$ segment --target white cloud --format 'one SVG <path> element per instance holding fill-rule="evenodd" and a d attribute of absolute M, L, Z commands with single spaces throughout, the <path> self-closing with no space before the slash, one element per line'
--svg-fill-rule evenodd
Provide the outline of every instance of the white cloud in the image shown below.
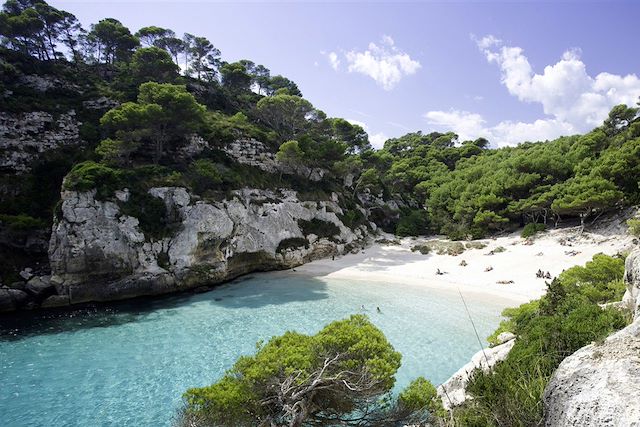
<path fill-rule="evenodd" d="M 338 71 L 340 63 L 337 53 L 332 51 L 327 54 L 327 57 L 332 68 L 336 71 Z"/>
<path fill-rule="evenodd" d="M 353 50 L 343 54 L 348 64 L 348 71 L 360 73 L 370 77 L 385 90 L 391 90 L 400 82 L 403 77 L 414 74 L 421 68 L 421 64 L 396 47 L 393 39 L 389 36 L 384 35 L 379 46 L 372 42 L 368 44 L 368 49 L 361 52 Z"/>
<path fill-rule="evenodd" d="M 489 62 L 497 64 L 502 72 L 501 80 L 510 94 L 522 101 L 541 104 L 546 117 L 528 123 L 522 122 L 504 121 L 489 127 L 484 118 L 476 113 L 456 110 L 427 112 L 424 116 L 430 125 L 439 130 L 456 132 L 462 140 L 470 140 L 480 137 L 484 137 L 490 140 L 494 146 L 515 145 L 522 142 L 553 139 L 563 135 L 569 135 L 588 131 L 602 123 L 613 106 L 619 104 L 635 105 L 640 93 L 640 79 L 634 74 L 623 76 L 607 73 L 601 73 L 593 77 L 587 73 L 586 66 L 580 58 L 580 49 L 567 50 L 556 64 L 546 66 L 541 74 L 535 73 L 522 48 L 503 45 L 502 41 L 494 36 L 489 35 L 479 39 L 472 37 Z"/>
<path fill-rule="evenodd" d="M 371 144 L 374 149 L 379 149 L 383 148 L 384 144 L 384 142 L 388 139 L 390 139 L 383 133 L 382 132 L 378 133 L 369 135 L 369 140 Z"/>
<path fill-rule="evenodd" d="M 640 79 L 634 74 L 623 76 L 606 73 L 601 73 L 593 77 L 587 73 L 586 66 L 580 58 L 580 49 L 567 50 L 556 64 L 546 66 L 541 74 L 535 73 L 522 48 L 506 46 L 498 39 L 490 35 L 475 41 L 490 63 L 495 63 L 500 67 L 502 74 L 502 82 L 510 93 L 522 101 L 540 103 L 545 113 L 557 121 L 564 122 L 582 133 L 600 125 L 614 105 L 623 104 L 634 105 L 640 94 Z"/>
<path fill-rule="evenodd" d="M 481 137 L 489 138 L 485 125 L 485 120 L 478 114 L 465 111 L 451 110 L 449 111 L 433 111 L 427 112 L 424 116 L 427 120 L 429 124 L 434 126 L 440 130 L 447 131 L 453 130 L 457 133 L 461 141 L 468 140 L 472 140 Z"/>
<path fill-rule="evenodd" d="M 458 134 L 460 141 L 473 140 L 480 137 L 486 138 L 495 146 L 512 146 L 522 142 L 552 139 L 562 135 L 569 135 L 577 132 L 570 124 L 553 119 L 541 119 L 530 123 L 506 121 L 501 122 L 494 126 L 487 126 L 486 121 L 480 114 L 456 110 L 448 111 L 429 111 L 424 116 L 430 125 L 441 131 L 453 131 Z"/>
<path fill-rule="evenodd" d="M 383 132 L 373 134 L 367 124 L 361 121 L 353 119 L 346 119 L 349 123 L 360 126 L 368 133 L 369 137 L 369 141 L 374 149 L 380 149 L 383 147 L 384 143 L 388 138 Z"/>

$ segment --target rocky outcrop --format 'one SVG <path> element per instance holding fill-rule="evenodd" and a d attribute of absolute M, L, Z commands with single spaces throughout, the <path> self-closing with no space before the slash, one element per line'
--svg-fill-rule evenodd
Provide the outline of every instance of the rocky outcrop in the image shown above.
<path fill-rule="evenodd" d="M 114 201 L 95 200 L 95 191 L 80 193 L 66 190 L 62 194 L 62 215 L 54 224 L 49 251 L 52 275 L 51 282 L 55 285 L 57 296 L 68 297 L 69 303 L 123 299 L 137 296 L 167 293 L 221 282 L 249 272 L 290 268 L 317 258 L 340 254 L 362 245 L 367 236 L 367 229 L 364 225 L 352 231 L 338 219 L 343 209 L 334 201 L 300 201 L 293 190 L 271 191 L 246 189 L 232 192 L 231 198 L 216 202 L 200 201 L 183 188 L 163 187 L 150 189 L 149 194 L 164 201 L 168 216 L 175 222 L 172 234 L 162 238 L 152 238 L 141 231 L 139 219 L 122 213 L 122 206 L 130 197 L 128 190 L 117 192 Z M 314 224 L 330 233 L 320 236 L 303 232 L 304 224 Z"/>
<path fill-rule="evenodd" d="M 640 250 L 637 250 L 627 258 L 625 278 L 627 289 L 624 300 L 630 308 L 635 309 L 635 320 L 630 326 L 610 336 L 601 343 L 594 343 L 584 347 L 565 359 L 559 366 L 546 388 L 544 394 L 545 426 L 605 427 L 640 426 L 640 400 L 638 399 L 640 379 L 640 316 L 638 311 L 640 283 Z"/>
<path fill-rule="evenodd" d="M 255 139 L 244 138 L 236 140 L 226 145 L 224 150 L 227 155 L 239 163 L 246 164 L 257 167 L 267 172 L 274 173 L 278 172 L 279 168 L 274 153 L 266 147 L 264 143 Z"/>
<path fill-rule="evenodd" d="M 464 403 L 466 400 L 472 398 L 466 393 L 466 388 L 475 370 L 481 368 L 484 372 L 488 371 L 499 362 L 505 360 L 511 350 L 515 344 L 515 335 L 509 334 L 502 337 L 504 341 L 499 345 L 481 350 L 474 355 L 471 360 L 450 377 L 448 380 L 437 388 L 438 395 L 441 399 L 445 409 L 449 410 Z"/>
<path fill-rule="evenodd" d="M 81 143 L 79 132 L 79 123 L 76 118 L 74 110 L 55 116 L 47 112 L 37 111 L 18 114 L 0 113 L 0 170 L 8 172 L 26 172 L 30 170 L 31 163 L 42 153 L 53 150 L 65 145 L 77 145 Z"/>
<path fill-rule="evenodd" d="M 270 173 L 278 173 L 283 172 L 289 174 L 297 175 L 309 180 L 317 182 L 322 180 L 327 173 L 327 170 L 320 168 L 310 168 L 302 164 L 294 167 L 285 165 L 277 161 L 275 153 L 261 141 L 250 138 L 242 138 L 233 141 L 225 146 L 223 150 L 229 157 L 239 163 L 253 166 Z"/>
<path fill-rule="evenodd" d="M 640 250 L 636 250 L 627 257 L 625 263 L 625 282 L 627 286 L 627 289 L 623 298 L 623 302 L 634 312 L 634 319 L 640 319 Z"/>

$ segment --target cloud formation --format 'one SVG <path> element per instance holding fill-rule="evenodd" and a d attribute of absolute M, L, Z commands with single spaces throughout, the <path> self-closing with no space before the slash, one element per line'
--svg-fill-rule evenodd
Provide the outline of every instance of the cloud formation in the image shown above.
<path fill-rule="evenodd" d="M 476 44 L 489 63 L 497 64 L 501 71 L 501 81 L 511 95 L 516 96 L 520 101 L 541 104 L 544 112 L 548 117 L 529 123 L 505 121 L 491 127 L 487 127 L 484 119 L 478 114 L 454 110 L 448 111 L 431 111 L 425 114 L 429 123 L 444 129 L 456 130 L 462 139 L 473 139 L 479 136 L 483 136 L 491 140 L 496 146 L 514 145 L 520 142 L 550 139 L 565 135 L 588 131 L 597 126 L 601 125 L 612 107 L 618 104 L 634 105 L 640 95 L 640 79 L 634 74 L 623 76 L 603 72 L 593 77 L 587 73 L 586 66 L 580 58 L 580 51 L 576 49 L 566 51 L 557 63 L 545 67 L 542 73 L 535 73 L 521 47 L 505 46 L 502 41 L 491 34 L 480 39 L 475 39 Z"/>
<path fill-rule="evenodd" d="M 339 69 L 340 61 L 338 57 L 337 53 L 332 51 L 327 54 L 327 57 L 330 64 L 332 68 L 336 71 Z"/>
<path fill-rule="evenodd" d="M 457 133 L 461 141 L 483 137 L 489 140 L 493 146 L 512 146 L 525 141 L 536 141 L 552 139 L 562 135 L 570 135 L 579 132 L 569 124 L 553 119 L 540 119 L 531 123 L 507 121 L 503 121 L 494 126 L 487 126 L 486 121 L 480 114 L 457 110 L 448 111 L 431 111 L 423 114 L 429 124 L 439 130 L 448 131 L 452 130 Z"/>
<path fill-rule="evenodd" d="M 352 50 L 344 53 L 344 57 L 348 65 L 347 68 L 348 72 L 356 72 L 367 76 L 371 78 L 385 90 L 391 90 L 406 76 L 414 74 L 421 68 L 421 64 L 416 60 L 412 59 L 409 54 L 405 53 L 395 46 L 394 40 L 389 36 L 383 36 L 381 43 L 379 45 L 373 42 L 369 43 L 367 50 L 363 51 Z M 329 58 L 330 62 L 333 67 L 333 61 Z M 337 54 L 335 58 L 337 61 Z"/>
<path fill-rule="evenodd" d="M 353 119 L 345 119 L 352 124 L 361 126 L 367 133 L 369 137 L 369 141 L 373 148 L 377 149 L 381 149 L 383 147 L 384 143 L 388 138 L 383 132 L 375 133 L 371 133 L 371 131 L 367 124 L 361 121 Z"/>

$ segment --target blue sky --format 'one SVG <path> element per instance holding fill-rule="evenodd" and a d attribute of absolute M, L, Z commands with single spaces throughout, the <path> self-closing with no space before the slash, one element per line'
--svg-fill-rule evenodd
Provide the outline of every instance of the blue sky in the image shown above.
<path fill-rule="evenodd" d="M 307 99 L 330 116 L 343 117 L 364 125 L 377 146 L 387 137 L 399 136 L 409 131 L 455 130 L 463 138 L 488 137 L 494 146 L 512 145 L 522 141 L 544 139 L 586 131 L 598 125 L 612 106 L 619 103 L 635 104 L 640 94 L 640 57 L 638 53 L 640 2 L 443 2 L 381 3 L 349 2 L 284 2 L 76 1 L 50 0 L 51 4 L 74 13 L 86 27 L 104 17 L 117 18 L 134 31 L 143 26 L 154 25 L 170 28 L 179 34 L 187 32 L 206 37 L 222 51 L 223 60 L 250 59 L 296 81 Z"/>

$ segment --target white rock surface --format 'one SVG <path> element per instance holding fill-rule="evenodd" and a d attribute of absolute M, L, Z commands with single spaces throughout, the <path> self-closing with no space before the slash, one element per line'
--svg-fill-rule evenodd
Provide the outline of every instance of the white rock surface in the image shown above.
<path fill-rule="evenodd" d="M 218 202 L 195 201 L 183 187 L 160 187 L 149 190 L 150 195 L 163 199 L 170 217 L 175 219 L 177 227 L 173 234 L 158 240 L 152 240 L 140 230 L 138 219 L 121 213 L 119 204 L 129 199 L 126 189 L 116 193 L 117 202 L 95 200 L 95 191 L 80 193 L 66 190 L 62 194 L 62 217 L 54 225 L 50 243 L 49 254 L 53 279 L 59 294 L 69 294 L 71 303 L 96 300 L 108 300 L 140 295 L 170 292 L 177 289 L 215 283 L 250 271 L 289 268 L 317 258 L 339 254 L 361 245 L 367 234 L 366 226 L 352 231 L 342 223 L 338 216 L 343 211 L 335 201 L 300 201 L 294 191 L 281 190 L 277 192 L 264 190 L 246 189 L 232 192 L 232 197 Z M 299 225 L 300 220 L 310 221 L 315 219 L 334 224 L 339 232 L 334 236 L 319 237 L 310 235 L 306 245 L 294 247 L 281 247 L 282 242 L 292 238 L 306 239 Z"/>
<path fill-rule="evenodd" d="M 463 403 L 471 397 L 466 392 L 466 387 L 474 370 L 479 369 L 486 371 L 490 370 L 497 363 L 504 360 L 516 342 L 515 335 L 512 339 L 494 347 L 484 349 L 476 353 L 469 362 L 452 375 L 446 382 L 437 387 L 438 394 L 442 400 L 445 409 L 450 409 Z"/>
<path fill-rule="evenodd" d="M 551 427 L 559 426 L 576 427 L 640 427 L 640 318 L 637 311 L 634 322 L 629 326 L 607 338 L 604 343 L 587 345 L 565 359 L 559 366 L 546 388 L 544 393 L 545 425 Z M 627 258 L 625 278 L 627 286 L 627 293 L 624 299 L 633 307 L 637 307 L 639 302 L 638 293 L 640 286 L 640 250 L 636 250 Z"/>

